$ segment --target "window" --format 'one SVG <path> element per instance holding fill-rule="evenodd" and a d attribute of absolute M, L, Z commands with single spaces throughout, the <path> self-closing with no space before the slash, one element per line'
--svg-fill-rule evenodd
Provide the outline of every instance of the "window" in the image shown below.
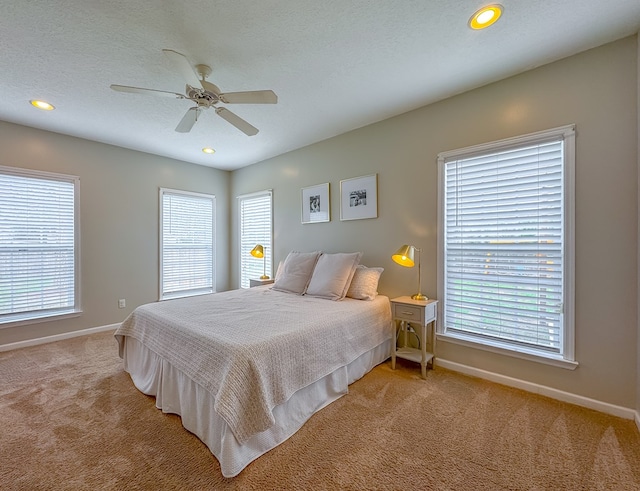
<path fill-rule="evenodd" d="M 79 289 L 79 181 L 77 177 L 5 167 L 0 167 L 0 326 L 7 327 L 29 321 L 80 312 Z"/>
<path fill-rule="evenodd" d="M 272 266 L 272 194 L 271 190 L 239 196 L 240 228 L 240 288 L 248 288 L 250 278 L 260 278 L 266 270 L 266 275 L 271 276 Z M 264 259 L 251 256 L 250 252 L 258 243 L 264 247 Z"/>
<path fill-rule="evenodd" d="M 443 302 L 439 333 L 449 339 L 481 344 L 499 351 L 514 352 L 523 358 L 547 359 L 549 363 L 570 366 L 574 358 L 573 326 L 574 132 L 573 127 L 570 126 L 441 154 L 438 158 L 440 186 L 439 236 L 439 287 Z"/>
<path fill-rule="evenodd" d="M 214 262 L 215 196 L 160 188 L 160 266 L 160 300 L 210 293 L 215 292 L 214 283 L 215 274 Z"/>

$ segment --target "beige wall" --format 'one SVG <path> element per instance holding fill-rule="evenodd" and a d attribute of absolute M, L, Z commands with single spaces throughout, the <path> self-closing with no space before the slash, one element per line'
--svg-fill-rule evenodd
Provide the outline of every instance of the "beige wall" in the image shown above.
<path fill-rule="evenodd" d="M 165 187 L 212 194 L 216 196 L 216 218 L 217 288 L 222 291 L 228 288 L 228 271 L 229 213 L 228 206 L 229 172 L 218 170 L 112 146 L 2 122 L 0 122 L 0 165 L 33 169 L 80 176 L 81 232 L 81 259 L 82 315 L 71 319 L 38 323 L 19 327 L 0 329 L 0 345 L 120 322 L 138 305 L 158 300 L 158 188 Z M 126 298 L 126 309 L 118 309 L 119 298 Z"/>
<path fill-rule="evenodd" d="M 379 291 L 390 296 L 413 293 L 416 289 L 416 271 L 393 264 L 389 255 L 404 242 L 424 248 L 423 292 L 437 299 L 436 276 L 437 170 L 435 160 L 438 152 L 573 123 L 577 128 L 576 313 L 576 354 L 580 367 L 571 371 L 439 342 L 439 357 L 622 406 L 640 408 L 640 324 L 638 320 L 638 126 L 639 62 L 637 38 L 628 38 L 434 104 L 231 173 L 7 123 L 0 122 L 0 164 L 77 175 L 81 178 L 82 276 L 83 314 L 76 318 L 0 330 L 0 345 L 119 322 L 137 305 L 158 299 L 158 187 L 169 187 L 217 195 L 217 289 L 221 291 L 238 285 L 237 228 L 237 195 L 270 188 L 274 189 L 274 214 L 275 262 L 284 258 L 289 250 L 364 251 L 363 264 L 385 267 Z M 339 180 L 376 173 L 379 179 L 379 219 L 340 222 L 339 218 Z M 326 182 L 331 183 L 331 223 L 308 225 L 300 224 L 300 188 Z M 117 298 L 127 298 L 127 309 L 117 309 Z"/>
<path fill-rule="evenodd" d="M 576 226 L 576 355 L 580 365 L 574 372 L 440 341 L 437 355 L 449 360 L 629 408 L 636 407 L 638 357 L 637 324 L 638 156 L 637 78 L 638 46 L 634 36 L 369 126 L 234 172 L 231 181 L 231 197 L 272 187 L 274 191 L 274 263 L 284 258 L 289 250 L 364 251 L 363 264 L 385 267 L 379 291 L 391 296 L 416 292 L 416 271 L 393 264 L 389 255 L 405 242 L 424 248 L 423 292 L 436 299 L 437 156 L 439 152 L 574 123 L 577 131 Z M 378 219 L 341 222 L 339 218 L 339 180 L 376 173 L 379 179 Z M 331 184 L 331 223 L 306 225 L 300 223 L 300 188 L 326 182 Z M 237 204 L 232 200 L 231 264 L 237 264 Z M 231 270 L 231 286 L 238 285 L 238 269 Z"/>
<path fill-rule="evenodd" d="M 637 385 L 636 390 L 636 422 L 640 430 L 640 224 L 639 224 L 637 248 L 638 250 L 638 295 L 637 299 L 638 303 L 638 311 L 637 354 L 638 352 L 636 381 Z M 639 174 L 638 177 L 638 189 L 640 190 L 640 32 L 637 38 L 637 126 L 638 133 L 637 134 L 637 152 Z M 639 194 L 639 199 L 638 204 L 640 210 L 640 191 Z M 639 220 L 640 218 L 640 211 L 639 213 Z"/>

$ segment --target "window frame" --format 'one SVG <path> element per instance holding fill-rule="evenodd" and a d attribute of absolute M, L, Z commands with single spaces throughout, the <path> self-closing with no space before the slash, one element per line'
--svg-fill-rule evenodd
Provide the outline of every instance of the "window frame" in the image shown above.
<path fill-rule="evenodd" d="M 437 158 L 438 172 L 438 248 L 437 260 L 438 288 L 441 297 L 438 306 L 437 334 L 438 338 L 449 342 L 568 369 L 575 369 L 578 365 L 575 356 L 575 125 L 571 124 L 551 129 L 473 146 L 439 153 Z M 553 353 L 538 349 L 486 339 L 481 339 L 477 336 L 447 332 L 445 325 L 445 306 L 446 302 L 445 275 L 446 234 L 445 225 L 445 163 L 456 158 L 465 158 L 548 142 L 554 140 L 564 140 L 563 151 L 563 286 L 563 325 L 560 331 L 561 340 L 559 353 Z"/>
<path fill-rule="evenodd" d="M 168 188 L 159 188 L 159 283 L 158 300 L 162 301 L 214 293 L 216 292 L 216 222 L 216 199 L 215 195 Z M 179 290 L 174 294 L 164 293 L 164 271 L 165 267 L 163 250 L 164 250 L 164 195 L 174 195 L 184 197 L 193 197 L 201 199 L 211 200 L 212 210 L 211 237 L 211 258 L 212 256 L 211 286 L 195 289 L 183 290 Z"/>
<path fill-rule="evenodd" d="M 268 226 L 269 243 L 265 251 L 266 273 L 271 278 L 273 278 L 273 189 L 269 189 L 237 196 L 238 210 L 238 234 L 239 276 L 239 288 L 249 288 L 249 280 L 252 278 L 246 278 L 246 286 L 243 282 L 243 275 L 244 261 L 255 259 L 249 257 L 243 253 L 243 219 L 242 204 L 243 200 L 247 200 L 265 197 L 266 195 L 269 199 L 270 213 L 270 222 Z M 261 242 L 254 242 L 249 250 L 259 243 L 266 245 Z"/>
<path fill-rule="evenodd" d="M 74 282 L 73 291 L 74 303 L 72 307 L 52 309 L 44 309 L 40 311 L 32 311 L 27 313 L 7 314 L 5 318 L 0 321 L 0 329 L 15 327 L 50 321 L 76 317 L 82 314 L 81 261 L 81 242 L 80 221 L 81 217 L 80 208 L 80 177 L 72 175 L 5 166 L 0 166 L 0 173 L 13 176 L 31 179 L 66 182 L 73 186 L 73 211 L 74 233 L 73 244 L 74 262 Z"/>

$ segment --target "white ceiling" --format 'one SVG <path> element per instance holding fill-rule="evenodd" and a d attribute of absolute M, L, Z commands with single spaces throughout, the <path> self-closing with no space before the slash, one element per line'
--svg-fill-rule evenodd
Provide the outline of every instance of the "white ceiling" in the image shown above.
<path fill-rule="evenodd" d="M 483 31 L 471 31 L 466 23 L 473 12 L 491 1 L 471 0 L 189 0 L 80 0 L 32 1 L 0 0 L 0 120 L 35 127 L 222 169 L 236 169 L 369 124 L 637 32 L 640 28 L 640 0 L 502 0 L 504 14 L 498 23 Z M 271 89 L 280 97 L 277 105 L 225 105 L 229 109 L 261 130 L 256 136 L 248 137 L 208 109 L 188 135 L 173 130 L 189 107 L 190 101 L 111 91 L 110 83 L 184 93 L 184 80 L 161 51 L 170 49 L 183 53 L 195 64 L 211 64 L 214 73 L 208 78 L 224 92 Z M 28 104 L 34 98 L 47 100 L 58 108 L 53 112 L 39 111 Z M 217 149 L 212 157 L 201 152 L 206 145 Z"/>

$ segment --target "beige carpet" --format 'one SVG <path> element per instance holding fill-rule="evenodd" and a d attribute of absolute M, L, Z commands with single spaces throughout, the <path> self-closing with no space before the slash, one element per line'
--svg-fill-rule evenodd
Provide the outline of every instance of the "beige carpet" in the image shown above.
<path fill-rule="evenodd" d="M 217 461 L 197 438 L 182 428 L 179 417 L 164 414 L 155 408 L 154 399 L 141 394 L 133 385 L 117 355 L 117 344 L 109 332 L 0 354 L 0 490 L 218 490 L 233 489 L 370 490 L 640 490 L 640 438 L 635 423 L 436 368 L 423 381 L 416 366 L 406 362 L 393 372 L 387 361 L 352 386 L 350 393 L 314 416 L 296 435 L 246 468 L 236 479 L 222 479 Z"/>

